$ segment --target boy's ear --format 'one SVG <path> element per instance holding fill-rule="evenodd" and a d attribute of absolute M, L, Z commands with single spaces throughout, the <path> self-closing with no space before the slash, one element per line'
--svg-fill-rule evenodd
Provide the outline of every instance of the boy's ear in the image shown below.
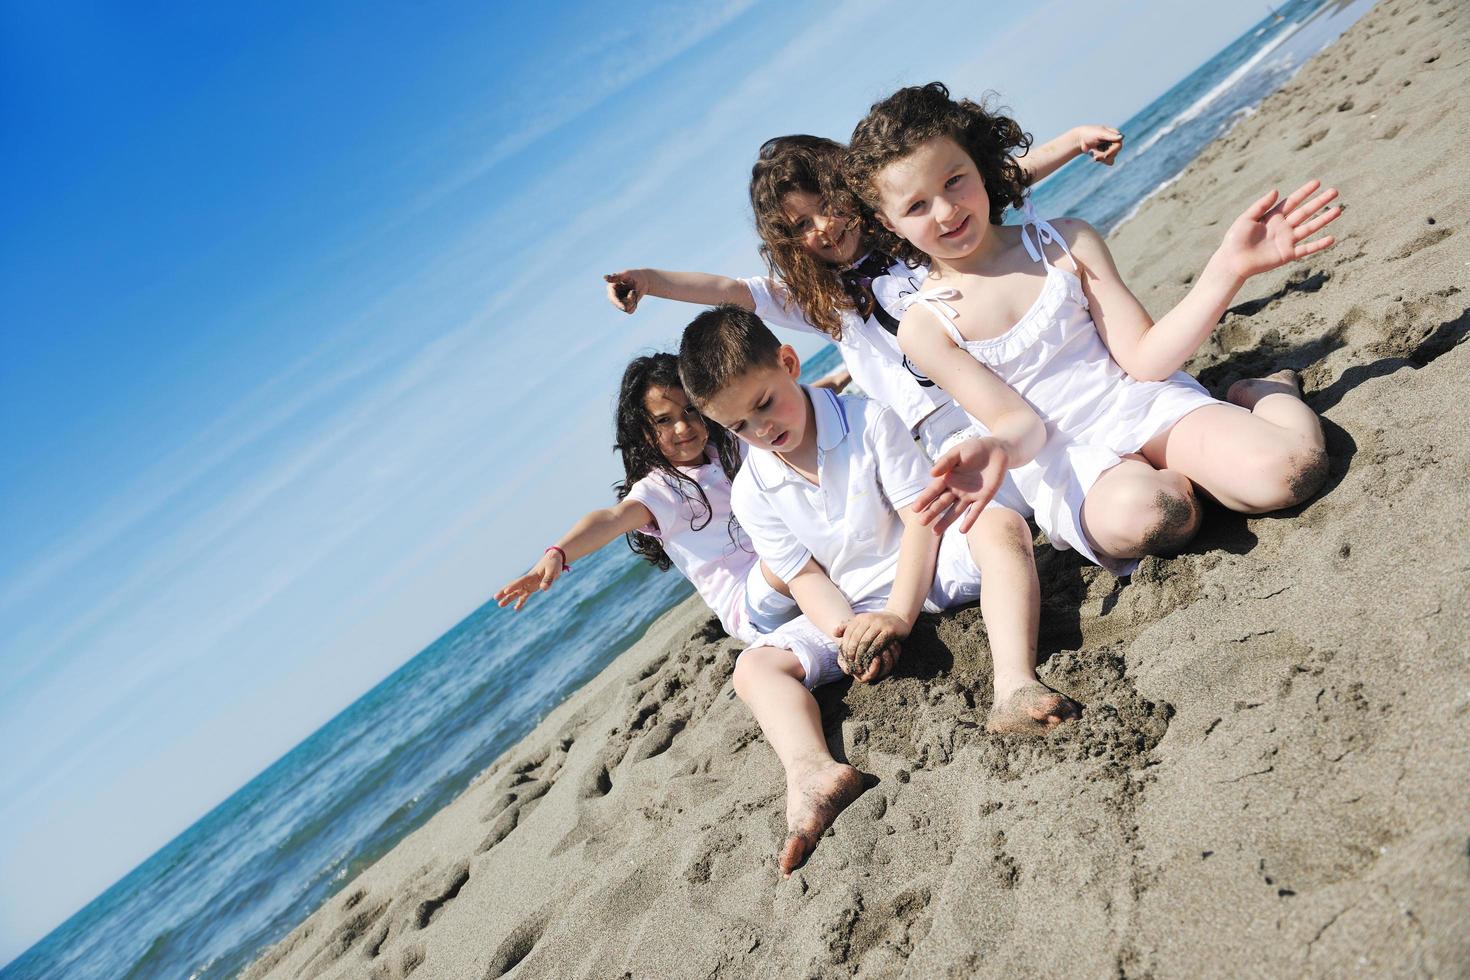
<path fill-rule="evenodd" d="M 892 225 L 881 210 L 874 210 L 874 214 L 885 229 L 894 234 L 898 234 Z"/>
<path fill-rule="evenodd" d="M 799 355 L 790 345 L 782 345 L 778 353 L 778 361 L 785 372 L 794 380 L 799 378 L 801 367 Z"/>

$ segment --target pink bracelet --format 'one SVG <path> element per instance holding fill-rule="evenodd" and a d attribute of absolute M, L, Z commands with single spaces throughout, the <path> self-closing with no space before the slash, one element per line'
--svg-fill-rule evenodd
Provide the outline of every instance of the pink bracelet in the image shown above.
<path fill-rule="evenodd" d="M 561 560 L 562 566 L 562 571 L 568 571 L 572 570 L 572 565 L 568 562 L 564 549 L 559 546 L 553 545 L 545 549 L 543 553 L 557 552 Z"/>

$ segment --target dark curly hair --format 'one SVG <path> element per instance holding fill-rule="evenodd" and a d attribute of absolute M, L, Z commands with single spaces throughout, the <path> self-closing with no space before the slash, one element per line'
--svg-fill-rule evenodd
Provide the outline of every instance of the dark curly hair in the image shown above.
<path fill-rule="evenodd" d="M 951 100 L 947 87 L 938 81 L 926 85 L 906 87 L 874 105 L 854 130 L 844 162 L 844 174 L 849 188 L 870 208 L 877 211 L 880 199 L 874 182 L 882 168 L 913 153 L 921 144 L 940 137 L 949 137 L 972 158 L 982 178 L 990 203 L 990 223 L 999 225 L 1006 208 L 1023 206 L 1029 179 L 1014 157 L 1027 152 L 1033 140 L 1003 107 L 991 107 L 967 99 Z M 894 255 L 912 261 L 923 261 L 927 256 L 904 241 L 895 246 Z M 996 93 L 987 93 L 987 104 Z"/>
<path fill-rule="evenodd" d="M 614 485 L 617 500 L 624 500 L 635 484 L 650 473 L 658 470 L 675 483 L 693 508 L 692 530 L 701 530 L 713 517 L 713 510 L 705 493 L 696 481 L 670 463 L 658 448 L 656 435 L 644 400 L 651 387 L 682 388 L 676 356 L 667 352 L 636 357 L 625 369 L 619 389 L 615 419 L 616 439 L 614 447 L 623 460 L 625 479 Z M 713 447 L 726 476 L 732 480 L 739 468 L 741 456 L 735 437 L 717 423 L 705 418 L 709 445 Z M 625 535 L 631 550 L 662 570 L 667 570 L 672 563 L 658 538 L 635 531 Z M 731 540 L 739 546 L 733 515 L 730 519 Z"/>
<path fill-rule="evenodd" d="M 751 173 L 750 196 L 757 231 L 762 241 L 759 251 L 772 277 L 782 279 L 799 309 L 811 324 L 835 339 L 841 338 L 841 312 L 856 309 L 856 302 L 845 289 L 835 267 L 812 255 L 786 217 L 783 200 L 790 193 L 809 193 L 821 199 L 825 212 L 845 216 L 859 223 L 859 233 L 865 233 L 864 208 L 842 179 L 842 166 L 846 151 L 839 142 L 811 135 L 792 135 L 774 138 L 763 144 Z"/>

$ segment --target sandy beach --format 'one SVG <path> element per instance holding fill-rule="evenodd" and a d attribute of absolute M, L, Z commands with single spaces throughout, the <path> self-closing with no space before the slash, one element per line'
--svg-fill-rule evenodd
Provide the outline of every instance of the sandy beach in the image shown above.
<path fill-rule="evenodd" d="M 781 768 L 729 681 L 738 648 L 696 598 L 680 605 L 430 821 L 345 888 L 249 969 L 247 977 L 493 978 L 1178 976 L 1470 976 L 1470 542 L 1463 527 L 1470 496 L 1470 158 L 1470 6 L 1450 0 L 1384 0 L 1110 236 L 1124 277 L 1156 316 L 1181 299 L 1231 219 L 1264 190 L 1319 177 L 1340 188 L 1346 207 L 1333 249 L 1250 283 L 1190 368 L 1218 396 L 1235 380 L 1290 366 L 1301 372 L 1307 402 L 1323 417 L 1333 469 L 1325 489 L 1302 508 L 1257 519 L 1210 509 L 1201 535 L 1179 558 L 1147 560 L 1127 582 L 1041 546 L 1043 680 L 1087 705 L 1083 718 L 1043 740 L 987 735 L 990 657 L 978 607 L 921 620 L 894 676 L 872 686 L 837 684 L 819 691 L 833 752 L 872 776 L 873 786 L 837 820 L 807 865 L 783 883 L 774 860 L 785 831 Z"/>

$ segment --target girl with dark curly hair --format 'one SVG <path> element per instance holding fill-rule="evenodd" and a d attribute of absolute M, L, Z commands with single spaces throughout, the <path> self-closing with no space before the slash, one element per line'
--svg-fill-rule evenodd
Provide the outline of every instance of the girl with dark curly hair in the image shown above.
<path fill-rule="evenodd" d="M 900 259 L 889 248 L 906 246 L 866 215 L 858 200 L 848 191 L 840 171 L 846 149 L 839 143 L 816 136 L 798 135 L 770 139 L 761 148 L 752 172 L 749 195 L 768 275 L 742 279 L 699 273 L 634 268 L 606 276 L 609 300 L 620 310 L 631 314 L 645 295 L 707 305 L 732 303 L 757 314 L 771 326 L 822 335 L 838 345 L 852 380 L 870 397 L 894 410 L 920 441 L 931 458 L 951 439 L 971 424 L 949 396 L 908 362 L 896 343 L 898 301 L 921 286 L 928 271 L 923 256 L 908 248 Z M 1030 137 L 1018 132 L 1010 151 L 1027 154 L 1011 165 L 1028 182 L 1038 181 L 1083 152 L 1110 166 L 1121 144 L 1122 134 L 1105 126 L 1079 126 L 1044 144 L 1032 148 Z"/>
<path fill-rule="evenodd" d="M 527 573 L 513 580 L 495 594 L 498 604 L 520 610 L 534 593 L 547 590 L 572 563 L 624 534 L 632 550 L 663 571 L 677 565 L 718 618 L 728 634 L 750 642 L 757 632 L 768 631 L 798 613 L 785 585 L 773 576 L 757 558 L 745 533 L 734 520 L 730 505 L 731 482 L 742 460 L 740 444 L 728 431 L 703 417 L 688 400 L 681 385 L 675 354 L 659 353 L 635 358 L 624 371 L 617 402 L 615 447 L 624 464 L 625 479 L 614 487 L 619 504 L 583 515 Z"/>
<path fill-rule="evenodd" d="M 874 106 L 853 132 L 846 171 L 850 184 L 889 229 L 932 260 L 929 278 L 903 315 L 897 338 L 905 354 L 990 430 L 988 436 L 966 440 L 936 460 L 932 520 L 958 504 L 970 521 L 1004 475 L 1010 473 L 1043 530 L 1059 548 L 1071 547 L 1119 574 L 1127 574 L 1139 556 L 1178 549 L 1197 531 L 1200 516 L 1195 487 L 1236 512 L 1263 513 L 1298 504 L 1316 491 L 1327 474 L 1327 460 L 1320 420 L 1303 401 L 1294 372 L 1238 382 L 1221 403 L 1180 368 L 1205 340 L 1247 278 L 1327 248 L 1332 237 L 1311 238 L 1340 214 L 1333 191 L 1310 181 L 1279 203 L 1273 190 L 1237 218 L 1187 297 L 1156 324 L 1123 283 L 1100 234 L 1080 220 L 1040 220 L 1025 199 L 1025 183 L 1009 153 L 1020 130 L 1013 121 L 968 100 L 954 101 L 938 82 L 901 90 Z M 1002 227 L 999 214 L 1008 206 L 1024 206 L 1025 223 Z"/>

